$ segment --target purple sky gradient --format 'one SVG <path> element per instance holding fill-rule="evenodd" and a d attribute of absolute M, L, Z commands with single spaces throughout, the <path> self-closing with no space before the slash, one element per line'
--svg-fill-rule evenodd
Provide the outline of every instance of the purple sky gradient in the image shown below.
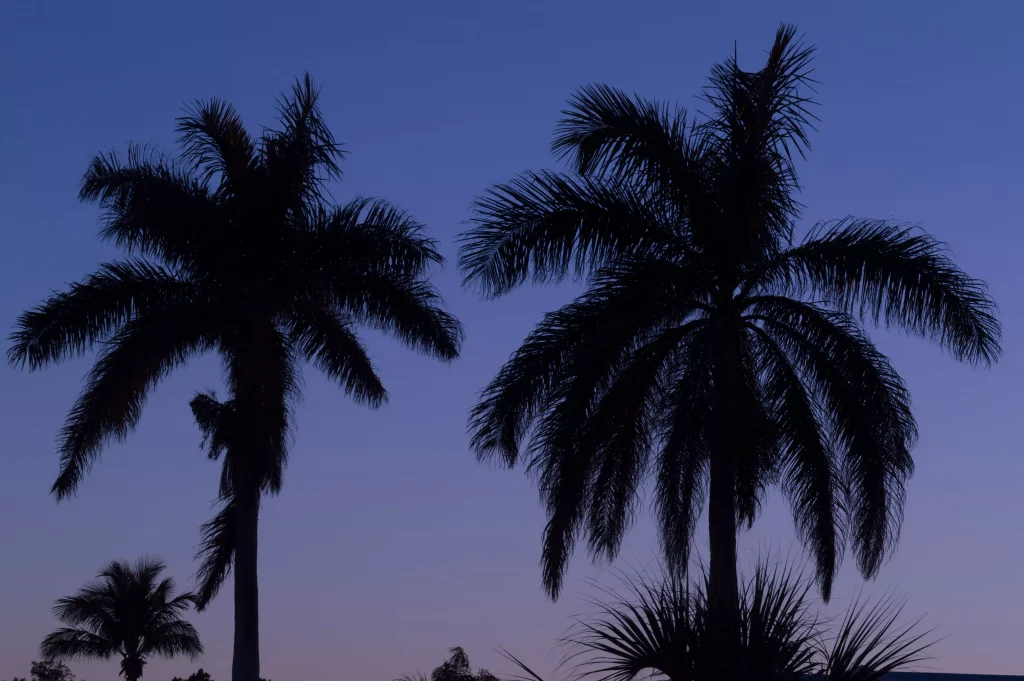
<path fill-rule="evenodd" d="M 186 100 L 214 95 L 231 100 L 251 127 L 272 123 L 273 97 L 306 68 L 322 83 L 325 117 L 351 153 L 337 198 L 374 194 L 397 202 L 427 224 L 451 260 L 473 195 L 521 170 L 557 167 L 547 149 L 559 111 L 573 89 L 595 80 L 692 107 L 712 64 L 738 47 L 742 65 L 758 67 L 780 20 L 795 22 L 816 45 L 821 123 L 803 172 L 806 223 L 851 214 L 917 222 L 950 244 L 961 267 L 990 283 L 1005 327 L 1005 359 L 992 371 L 969 370 L 918 339 L 873 334 L 911 386 L 921 430 L 901 547 L 876 580 L 865 586 L 848 559 L 834 593 L 837 607 L 861 589 L 877 595 L 893 588 L 943 636 L 933 667 L 949 672 L 1024 673 L 1019 614 L 1024 611 L 1024 465 L 1020 391 L 1022 331 L 1020 199 L 1024 177 L 1022 3 L 984 3 L 982 13 L 961 3 L 893 2 L 837 6 L 712 3 L 515 2 L 244 3 L 24 2 L 0 6 L 0 228 L 0 319 L 8 329 L 18 312 L 114 255 L 97 240 L 97 208 L 76 202 L 77 183 L 92 154 L 137 140 L 173 150 L 173 120 Z M 284 494 L 265 503 L 260 562 L 263 677 L 284 681 L 311 679 L 380 680 L 434 667 L 450 645 L 466 646 L 474 663 L 507 672 L 494 647 L 503 646 L 546 673 L 559 661 L 555 641 L 581 606 L 587 579 L 612 577 L 578 556 L 560 603 L 550 604 L 541 592 L 538 564 L 543 517 L 533 485 L 522 474 L 479 466 L 468 451 L 464 417 L 478 392 L 542 314 L 570 298 L 573 286 L 528 289 L 486 304 L 461 289 L 452 264 L 436 280 L 468 331 L 463 358 L 449 367 L 418 356 L 390 340 L 367 334 L 392 400 L 378 412 L 358 407 L 309 370 Z M 58 505 L 46 493 L 57 471 L 54 437 L 89 365 L 82 359 L 36 374 L 0 368 L 0 677 L 26 676 L 40 640 L 53 626 L 51 602 L 77 588 L 109 560 L 158 553 L 182 586 L 189 585 L 199 524 L 209 516 L 219 471 L 202 455 L 186 402 L 194 390 L 221 386 L 217 362 L 208 356 L 173 375 L 151 398 L 137 433 L 106 452 L 73 500 Z M 209 652 L 197 663 L 152 661 L 145 678 L 162 681 L 204 666 L 219 681 L 230 678 L 231 591 L 194 619 Z M 774 495 L 758 525 L 740 539 L 745 565 L 765 547 L 800 554 L 785 505 Z M 647 514 L 640 517 L 615 568 L 643 565 L 657 555 Z M 72 665 L 88 681 L 115 678 L 117 662 Z"/>

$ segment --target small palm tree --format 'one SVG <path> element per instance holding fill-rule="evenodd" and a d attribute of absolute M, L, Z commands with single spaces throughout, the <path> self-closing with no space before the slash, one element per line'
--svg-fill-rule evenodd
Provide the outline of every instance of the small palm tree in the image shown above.
<path fill-rule="evenodd" d="M 195 628 L 181 617 L 193 606 L 194 599 L 191 593 L 176 594 L 172 578 L 159 578 L 166 566 L 161 561 L 146 557 L 139 560 L 133 565 L 116 561 L 110 563 L 97 575 L 97 580 L 81 588 L 75 595 L 59 599 L 53 609 L 55 616 L 66 625 L 48 635 L 41 644 L 41 654 L 48 660 L 71 660 L 81 658 L 109 659 L 121 657 L 121 675 L 128 681 L 136 681 L 141 678 L 148 659 L 153 656 L 172 657 L 184 654 L 195 660 L 204 651 Z"/>
<path fill-rule="evenodd" d="M 87 470 L 110 440 L 123 440 L 138 423 L 149 391 L 166 375 L 200 353 L 217 352 L 224 367 L 229 395 L 241 423 L 231 472 L 235 541 L 234 564 L 235 630 L 232 681 L 259 681 L 259 650 L 257 559 L 258 516 L 261 494 L 277 484 L 286 454 L 293 404 L 300 394 L 298 373 L 305 362 L 322 371 L 355 400 L 375 408 L 388 400 L 386 391 L 356 330 L 365 325 L 393 335 L 414 348 L 448 362 L 458 355 L 463 330 L 427 279 L 430 268 L 444 261 L 420 224 L 401 210 L 381 200 L 357 199 L 340 207 L 329 202 L 325 182 L 340 177 L 343 152 L 320 114 L 317 89 L 307 74 L 279 104 L 279 126 L 252 137 L 231 105 L 219 100 L 197 102 L 177 123 L 183 154 L 177 162 L 131 146 L 126 161 L 113 154 L 96 156 L 82 180 L 81 199 L 99 202 L 106 212 L 101 237 L 125 250 L 129 258 L 111 263 L 19 317 L 9 352 L 9 362 L 35 370 L 97 348 L 100 352 L 60 434 L 60 473 L 51 490 L 59 500 L 74 494 Z"/>
<path fill-rule="evenodd" d="M 570 649 L 564 661 L 572 668 L 570 677 L 598 681 L 631 681 L 635 679 L 664 678 L 670 681 L 695 681 L 718 678 L 735 678 L 750 681 L 771 681 L 816 678 L 825 681 L 877 681 L 890 673 L 923 662 L 932 643 L 931 631 L 920 629 L 921 619 L 902 621 L 903 601 L 889 596 L 873 602 L 857 597 L 840 620 L 829 620 L 813 613 L 808 599 L 813 584 L 790 565 L 761 562 L 740 589 L 740 642 L 728 676 L 724 674 L 724 647 L 710 623 L 707 576 L 688 581 L 670 573 L 652 579 L 641 575 L 626 575 L 624 591 L 608 590 L 606 601 L 595 601 L 595 612 L 578 620 L 564 642 Z M 525 675 L 521 679 L 543 681 L 541 677 L 510 653 L 503 652 Z"/>
<path fill-rule="evenodd" d="M 475 225 L 464 235 L 459 260 L 467 282 L 491 297 L 506 294 L 526 281 L 555 282 L 572 273 L 587 279 L 587 293 L 544 318 L 484 391 L 470 418 L 471 443 L 479 458 L 524 465 L 536 475 L 548 517 L 543 539 L 543 582 L 551 597 L 558 597 L 567 563 L 581 534 L 594 557 L 613 559 L 637 510 L 642 482 L 652 480 L 662 548 L 670 570 L 685 570 L 692 536 L 708 499 L 710 590 L 721 614 L 739 612 L 736 539 L 739 524 L 753 524 L 768 487 L 778 483 L 791 504 L 799 534 L 814 556 L 820 588 L 826 600 L 848 540 L 864 577 L 875 575 L 898 538 L 917 430 L 906 385 L 861 326 L 875 322 L 933 340 L 959 360 L 986 366 L 1000 355 L 1000 327 L 985 285 L 957 268 L 940 242 L 917 229 L 876 220 L 848 219 L 822 224 L 799 240 L 793 230 L 800 208 L 793 157 L 807 148 L 811 48 L 802 47 L 792 26 L 779 29 L 763 69 L 745 73 L 733 59 L 715 67 L 705 97 L 711 112 L 706 119 L 602 85 L 585 88 L 574 97 L 559 126 L 552 150 L 570 159 L 573 173 L 529 173 L 493 188 L 475 203 Z"/>

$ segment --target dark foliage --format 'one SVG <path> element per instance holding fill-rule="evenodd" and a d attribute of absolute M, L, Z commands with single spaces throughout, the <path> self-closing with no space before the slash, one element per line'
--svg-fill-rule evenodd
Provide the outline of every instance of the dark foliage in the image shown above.
<path fill-rule="evenodd" d="M 446 361 L 456 358 L 463 334 L 459 322 L 444 310 L 440 296 L 428 279 L 430 269 L 444 260 L 422 226 L 404 211 L 380 199 L 359 198 L 339 206 L 331 201 L 326 183 L 340 178 L 344 151 L 327 126 L 318 105 L 319 90 L 308 75 L 279 100 L 277 125 L 251 136 L 232 105 L 217 99 L 195 102 L 177 121 L 181 154 L 176 160 L 139 146 L 130 146 L 126 158 L 113 153 L 97 155 L 83 177 L 80 197 L 103 208 L 101 237 L 127 254 L 19 316 L 11 340 L 9 363 L 34 370 L 96 349 L 97 357 L 59 435 L 60 472 L 51 490 L 59 500 L 72 495 L 109 440 L 124 440 L 138 423 L 148 395 L 164 376 L 199 354 L 216 351 L 222 361 L 228 393 L 245 425 L 231 475 L 235 490 L 239 559 L 235 567 L 236 611 L 236 681 L 258 680 L 258 632 L 256 574 L 256 528 L 260 493 L 278 491 L 286 458 L 292 408 L 300 393 L 300 367 L 310 363 L 357 401 L 375 408 L 387 401 L 387 393 L 356 330 L 367 327 L 392 335 L 414 349 Z M 200 604 L 205 606 L 215 589 L 200 593 Z M 204 537 L 219 530 L 213 525 L 204 528 Z"/>
<path fill-rule="evenodd" d="M 909 667 L 926 659 L 926 651 L 934 642 L 929 631 L 920 630 L 920 620 L 901 621 L 903 601 L 889 597 L 871 603 L 857 596 L 843 618 L 834 621 L 814 615 L 807 597 L 813 585 L 790 566 L 761 564 L 741 588 L 738 651 L 732 671 L 734 677 L 746 681 L 774 681 L 786 679 L 817 678 L 838 681 L 876 681 L 890 672 Z M 597 681 L 631 681 L 635 679 L 662 678 L 672 681 L 693 681 L 722 677 L 723 650 L 710 625 L 706 578 L 687 581 L 667 572 L 662 578 L 626 577 L 623 592 L 608 591 L 609 600 L 594 602 L 594 613 L 579 619 L 564 642 L 570 650 L 563 664 L 570 668 L 569 677 Z M 544 681 L 518 658 L 506 652 L 505 656 L 521 670 L 523 681 Z"/>
<path fill-rule="evenodd" d="M 59 599 L 53 609 L 54 615 L 67 626 L 58 629 L 47 636 L 39 647 L 47 662 L 91 658 L 102 659 L 121 658 L 121 676 L 128 681 L 136 681 L 141 678 L 148 659 L 153 656 L 171 657 L 185 655 L 193 659 L 202 654 L 203 649 L 194 627 L 181 617 L 195 604 L 191 593 L 176 594 L 173 579 L 159 577 L 166 567 L 163 563 L 151 558 L 142 558 L 133 565 L 115 561 L 106 566 L 97 576 L 97 580 L 85 586 L 72 596 Z M 33 677 L 41 681 L 69 681 L 67 667 L 49 667 L 47 673 L 33 665 Z"/>
<path fill-rule="evenodd" d="M 468 656 L 460 646 L 449 649 L 449 657 L 439 666 L 432 671 L 429 681 L 499 681 L 499 679 L 484 669 L 478 669 L 476 673 L 473 673 Z M 421 674 L 403 676 L 395 681 L 428 681 L 427 677 Z"/>
<path fill-rule="evenodd" d="M 671 571 L 687 566 L 691 537 L 707 500 L 713 546 L 735 546 L 735 526 L 754 523 L 768 487 L 779 485 L 791 505 L 798 532 L 814 559 L 818 583 L 826 600 L 847 544 L 866 578 L 875 575 L 898 540 L 917 430 L 906 385 L 863 329 L 869 322 L 931 339 L 960 361 L 985 366 L 999 358 L 1001 330 L 985 285 L 961 272 L 942 243 L 916 228 L 882 221 L 850 218 L 821 224 L 799 239 L 793 228 L 801 213 L 793 158 L 809 149 L 812 48 L 802 46 L 793 27 L 781 27 L 762 70 L 747 73 L 732 59 L 714 67 L 704 98 L 710 109 L 704 118 L 603 85 L 586 86 L 573 97 L 556 131 L 553 150 L 570 164 L 571 173 L 531 172 L 491 189 L 474 203 L 474 225 L 463 236 L 459 262 L 466 281 L 487 296 L 503 295 L 525 282 L 554 283 L 570 275 L 586 279 L 588 290 L 574 302 L 546 315 L 482 393 L 469 421 L 472 447 L 480 459 L 525 468 L 535 477 L 548 518 L 542 544 L 543 585 L 557 598 L 569 558 L 582 537 L 594 559 L 613 559 L 637 511 L 641 485 L 651 482 L 664 555 Z M 711 549 L 712 581 L 737 594 L 734 558 Z"/>

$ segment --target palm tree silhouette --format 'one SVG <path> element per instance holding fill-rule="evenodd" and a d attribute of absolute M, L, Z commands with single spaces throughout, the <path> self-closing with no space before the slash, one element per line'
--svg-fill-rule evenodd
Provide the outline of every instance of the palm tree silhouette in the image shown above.
<path fill-rule="evenodd" d="M 984 284 L 961 272 L 940 242 L 919 230 L 883 221 L 848 219 L 820 224 L 799 241 L 793 227 L 800 213 L 794 156 L 805 151 L 813 118 L 806 95 L 813 49 L 802 46 L 792 27 L 782 26 L 760 72 L 743 72 L 734 58 L 714 67 L 704 98 L 711 112 L 703 118 L 599 84 L 577 92 L 558 127 L 552 151 L 570 159 L 573 173 L 526 173 L 476 199 L 474 225 L 461 237 L 460 264 L 466 283 L 493 297 L 507 293 L 526 281 L 555 282 L 572 273 L 587 280 L 588 290 L 571 303 L 545 316 L 484 391 L 470 418 L 471 444 L 479 458 L 524 465 L 536 475 L 548 517 L 543 539 L 543 582 L 550 595 L 557 598 L 569 558 L 581 534 L 594 558 L 613 559 L 637 509 L 639 487 L 651 471 L 661 544 L 670 570 L 685 570 L 694 529 L 708 497 L 710 595 L 718 613 L 738 612 L 736 541 L 738 523 L 753 524 L 767 487 L 779 483 L 792 508 L 799 534 L 814 556 L 818 583 L 826 600 L 847 540 L 865 577 L 874 576 L 898 537 L 916 429 L 906 385 L 861 327 L 869 321 L 933 340 L 960 361 L 987 366 L 999 356 L 1000 327 Z"/>
<path fill-rule="evenodd" d="M 158 560 L 144 556 L 133 565 L 124 562 L 112 561 L 97 576 L 97 580 L 81 588 L 75 595 L 59 599 L 53 609 L 55 616 L 69 626 L 58 629 L 47 636 L 41 644 L 41 654 L 48 660 L 70 660 L 78 658 L 121 659 L 121 675 L 128 681 L 138 681 L 150 656 L 170 657 L 186 655 L 193 659 L 202 654 L 203 648 L 193 625 L 181 618 L 195 602 L 191 593 L 175 595 L 175 585 L 171 578 L 159 578 L 166 566 Z"/>
<path fill-rule="evenodd" d="M 425 277 L 429 268 L 444 261 L 419 224 L 401 210 L 381 200 L 357 199 L 340 207 L 329 203 L 325 183 L 341 176 L 342 151 L 320 114 L 317 89 L 307 74 L 279 104 L 278 128 L 251 138 L 232 106 L 219 100 L 199 101 L 177 121 L 183 153 L 177 162 L 132 146 L 125 162 L 112 153 L 95 157 L 84 177 L 80 198 L 98 202 L 106 211 L 101 237 L 125 249 L 129 258 L 100 266 L 100 270 L 19 317 L 9 361 L 35 370 L 100 346 L 99 355 L 60 435 L 61 470 L 52 490 L 59 500 L 70 496 L 109 439 L 123 440 L 138 422 L 148 393 L 167 373 L 199 354 L 214 350 L 221 356 L 229 394 L 242 423 L 231 474 L 237 534 L 234 565 L 235 633 L 233 681 L 259 681 L 257 565 L 258 501 L 268 475 L 285 457 L 292 403 L 300 393 L 297 371 L 306 361 L 337 381 L 351 398 L 376 408 L 388 398 L 355 328 L 363 324 L 396 336 L 408 345 L 446 361 L 457 357 L 462 335 L 460 323 L 442 309 L 441 297 Z"/>

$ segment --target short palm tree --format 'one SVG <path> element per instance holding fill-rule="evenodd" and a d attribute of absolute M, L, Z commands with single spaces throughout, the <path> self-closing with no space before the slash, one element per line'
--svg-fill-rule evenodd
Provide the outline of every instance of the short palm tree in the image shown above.
<path fill-rule="evenodd" d="M 75 595 L 59 599 L 53 609 L 55 616 L 66 625 L 47 636 L 41 644 L 41 654 L 48 660 L 68 660 L 84 658 L 108 659 L 121 657 L 121 675 L 128 681 L 136 681 L 141 678 L 148 659 L 153 656 L 172 657 L 185 654 L 194 660 L 204 651 L 195 628 L 181 617 L 193 606 L 193 596 L 188 593 L 176 595 L 173 579 L 160 577 L 166 566 L 160 561 L 150 558 L 142 558 L 133 565 L 116 561 L 110 563 L 97 575 L 97 580 L 81 588 Z"/>
<path fill-rule="evenodd" d="M 122 440 L 138 423 L 148 392 L 168 373 L 194 356 L 212 351 L 220 355 L 231 400 L 245 428 L 241 429 L 232 474 L 236 538 L 234 569 L 235 621 L 233 681 L 259 681 L 257 555 L 259 497 L 285 460 L 292 404 L 300 393 L 298 371 L 307 362 L 338 382 L 353 399 L 376 408 L 388 397 L 355 327 L 374 327 L 444 361 L 457 357 L 462 333 L 458 321 L 442 309 L 440 296 L 426 278 L 429 268 L 443 260 L 421 225 L 401 210 L 381 200 L 358 199 L 339 207 L 329 202 L 325 182 L 340 177 L 343 152 L 320 115 L 317 90 L 307 74 L 279 104 L 278 127 L 251 137 L 231 105 L 218 100 L 197 103 L 177 120 L 183 154 L 176 162 L 132 146 L 125 161 L 114 154 L 96 156 L 83 179 L 81 199 L 99 202 L 106 212 L 101 236 L 129 254 L 21 315 L 13 334 L 9 362 L 37 369 L 98 347 L 99 354 L 60 434 L 61 469 L 52 491 L 59 500 L 72 494 L 109 439 Z"/>
<path fill-rule="evenodd" d="M 759 562 L 753 576 L 743 581 L 740 591 L 740 643 L 736 658 L 738 673 L 733 677 L 751 681 L 771 681 L 815 678 L 824 681 L 877 681 L 891 672 L 908 668 L 925 660 L 933 642 L 932 631 L 920 628 L 921 619 L 903 620 L 904 600 L 889 596 L 873 602 L 857 595 L 845 613 L 836 620 L 815 615 L 808 600 L 812 585 L 791 564 Z M 658 577 L 625 575 L 623 590 L 606 590 L 606 598 L 594 602 L 594 613 L 579 618 L 564 641 L 569 648 L 564 660 L 572 669 L 571 678 L 614 681 L 654 678 L 681 681 L 721 678 L 723 655 L 710 624 L 706 575 L 688 581 L 673 573 Z M 543 681 L 539 675 L 510 653 L 503 654 L 523 672 L 524 681 Z"/>
<path fill-rule="evenodd" d="M 588 290 L 571 303 L 545 316 L 484 391 L 470 418 L 471 443 L 479 458 L 524 465 L 535 475 L 549 516 L 543 539 L 543 582 L 550 595 L 557 598 L 570 555 L 582 534 L 593 557 L 613 559 L 637 508 L 640 487 L 651 472 L 661 544 L 670 569 L 685 570 L 694 529 L 708 498 L 710 590 L 722 613 L 738 611 L 736 536 L 739 524 L 753 524 L 767 487 L 778 483 L 790 502 L 799 534 L 812 553 L 826 599 L 848 539 L 864 576 L 874 576 L 898 537 L 916 429 L 906 385 L 862 329 L 862 322 L 878 323 L 933 340 L 963 362 L 986 365 L 999 357 L 1000 328 L 984 284 L 958 269 L 941 243 L 917 229 L 875 220 L 848 219 L 821 224 L 799 240 L 793 231 L 799 210 L 793 155 L 805 151 L 812 118 L 806 96 L 812 55 L 786 26 L 780 29 L 762 70 L 742 72 L 734 58 L 714 68 L 705 96 L 711 115 L 702 118 L 601 85 L 584 88 L 570 101 L 552 148 L 571 161 L 573 173 L 529 173 L 491 189 L 475 202 L 475 224 L 463 235 L 459 261 L 467 282 L 489 296 L 503 295 L 525 282 L 556 282 L 571 273 L 586 278 Z"/>

